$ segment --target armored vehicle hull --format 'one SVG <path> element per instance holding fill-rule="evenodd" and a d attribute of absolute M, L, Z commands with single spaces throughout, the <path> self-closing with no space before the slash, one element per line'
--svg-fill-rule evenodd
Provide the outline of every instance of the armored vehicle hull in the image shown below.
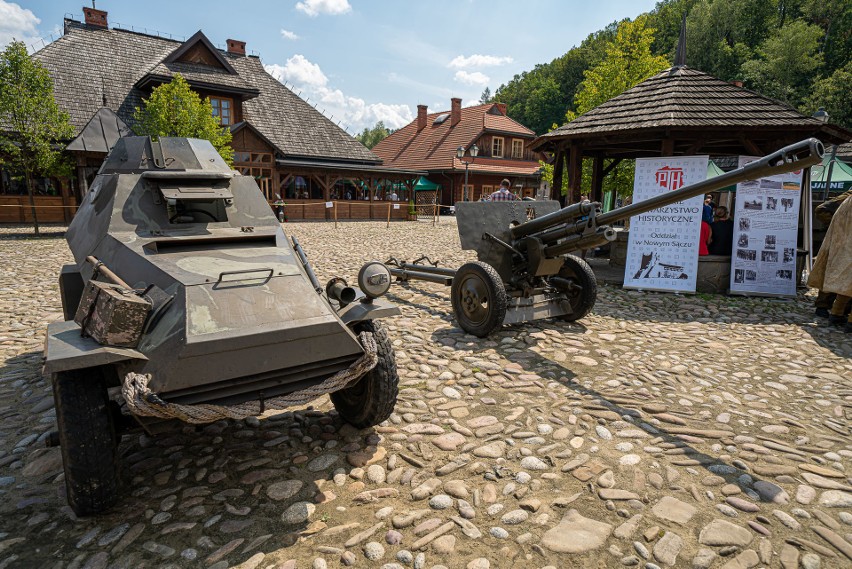
<path fill-rule="evenodd" d="M 107 158 L 66 234 L 76 264 L 64 267 L 59 281 L 66 321 L 49 326 L 46 344 L 45 372 L 52 373 L 70 503 L 78 514 L 98 513 L 114 502 L 116 469 L 94 468 L 79 457 L 81 437 L 109 438 L 98 449 L 109 456 L 116 437 L 102 436 L 125 419 L 114 411 L 124 402 L 136 421 L 153 432 L 169 417 L 198 422 L 220 419 L 209 405 L 220 406 L 226 414 L 250 401 L 273 402 L 283 397 L 338 391 L 335 402 L 342 417 L 361 426 L 376 424 L 388 417 L 396 397 L 398 381 L 392 352 L 383 329 L 373 319 L 398 313 L 397 308 L 377 297 L 385 291 L 371 292 L 340 285 L 334 294 L 345 290 L 345 300 L 328 295 L 318 282 L 296 240 L 291 244 L 253 179 L 231 171 L 206 140 L 135 137 L 121 139 Z M 343 378 L 366 358 L 363 331 L 374 337 L 378 362 L 364 375 L 326 389 L 329 378 Z M 128 378 L 145 377 L 145 391 L 136 397 L 128 397 Z M 125 400 L 110 401 L 105 395 L 110 386 L 123 386 Z M 94 427 L 82 427 L 79 412 L 82 405 L 85 415 L 99 417 Z M 205 413 L 197 414 L 192 406 L 204 404 Z M 78 390 L 84 389 L 69 399 L 67 390 Z M 364 400 L 345 396 L 347 389 Z M 112 283 L 94 287 L 91 281 Z"/>

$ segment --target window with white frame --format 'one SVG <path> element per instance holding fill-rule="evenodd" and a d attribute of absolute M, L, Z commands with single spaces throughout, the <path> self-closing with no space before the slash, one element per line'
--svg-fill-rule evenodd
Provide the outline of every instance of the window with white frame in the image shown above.
<path fill-rule="evenodd" d="M 512 142 L 511 153 L 511 157 L 517 159 L 522 159 L 523 155 L 524 144 L 522 139 L 513 139 Z"/>
<path fill-rule="evenodd" d="M 494 136 L 492 142 L 492 157 L 496 157 L 501 158 L 504 156 L 504 138 Z"/>

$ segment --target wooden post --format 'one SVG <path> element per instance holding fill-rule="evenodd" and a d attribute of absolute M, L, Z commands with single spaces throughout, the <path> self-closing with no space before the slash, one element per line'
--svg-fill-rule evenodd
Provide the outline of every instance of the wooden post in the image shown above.
<path fill-rule="evenodd" d="M 565 154 L 562 149 L 558 149 L 557 152 L 554 167 L 554 173 L 551 190 L 551 199 L 557 200 L 564 204 L 564 199 L 561 193 L 561 189 L 563 178 L 564 162 Z"/>
<path fill-rule="evenodd" d="M 386 228 L 389 228 L 390 223 L 391 213 L 392 203 L 389 201 L 388 200 L 387 224 Z"/>
<path fill-rule="evenodd" d="M 674 152 L 674 139 L 670 138 L 662 139 L 661 146 L 661 157 L 673 156 Z"/>
<path fill-rule="evenodd" d="M 337 205 L 337 201 L 333 201 L 333 211 L 334 217 L 335 229 L 337 229 L 338 218 Z"/>
<path fill-rule="evenodd" d="M 569 195 L 571 204 L 579 202 L 581 190 L 582 174 L 582 158 L 580 146 L 572 144 L 569 148 L 569 167 L 568 171 L 569 181 Z"/>
<path fill-rule="evenodd" d="M 592 185 L 590 200 L 594 202 L 602 202 L 603 195 L 602 194 L 603 168 L 603 157 L 599 155 L 594 157 L 593 164 L 591 185 Z"/>

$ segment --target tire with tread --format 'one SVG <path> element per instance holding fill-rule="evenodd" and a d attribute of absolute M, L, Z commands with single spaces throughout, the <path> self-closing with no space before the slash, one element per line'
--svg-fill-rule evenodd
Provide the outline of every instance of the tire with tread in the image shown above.
<path fill-rule="evenodd" d="M 116 502 L 118 496 L 117 439 L 113 418 L 109 408 L 109 401 L 103 374 L 99 367 L 55 373 L 52 378 L 56 415 L 64 469 L 68 503 L 77 516 L 85 516 L 98 514 L 107 510 Z"/>
<path fill-rule="evenodd" d="M 590 313 L 595 304 L 597 295 L 597 284 L 595 274 L 589 265 L 582 259 L 573 255 L 565 255 L 563 265 L 558 274 L 559 277 L 567 279 L 578 285 L 581 289 L 565 294 L 574 312 L 560 317 L 564 321 L 573 322 L 582 318 Z"/>
<path fill-rule="evenodd" d="M 399 379 L 393 349 L 386 330 L 383 325 L 375 321 L 364 321 L 354 327 L 355 334 L 365 331 L 372 333 L 376 341 L 378 360 L 376 366 L 353 385 L 329 395 L 337 411 L 343 419 L 355 427 L 364 428 L 378 425 L 389 418 L 395 406 L 399 390 Z"/>
<path fill-rule="evenodd" d="M 477 261 L 468 263 L 459 268 L 454 277 L 451 289 L 452 308 L 457 322 L 462 329 L 476 337 L 486 337 L 496 328 L 502 325 L 505 317 L 508 302 L 504 284 L 494 268 L 485 263 Z"/>

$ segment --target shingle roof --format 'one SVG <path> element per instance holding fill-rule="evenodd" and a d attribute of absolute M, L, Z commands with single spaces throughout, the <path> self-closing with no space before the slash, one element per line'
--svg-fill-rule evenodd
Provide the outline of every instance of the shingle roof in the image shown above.
<path fill-rule="evenodd" d="M 72 151 L 98 152 L 107 153 L 115 144 L 119 138 L 129 135 L 131 132 L 128 126 L 110 108 L 102 107 L 95 114 L 78 135 L 66 148 Z"/>
<path fill-rule="evenodd" d="M 533 138 L 534 132 L 517 122 L 501 114 L 493 114 L 498 105 L 492 103 L 462 108 L 459 124 L 452 126 L 450 117 L 436 125 L 435 118 L 450 112 L 444 111 L 428 114 L 426 118 L 426 127 L 418 133 L 416 119 L 387 137 L 373 148 L 373 152 L 384 160 L 384 165 L 401 168 L 415 168 L 424 170 L 465 169 L 462 163 L 455 157 L 458 146 L 468 147 L 486 132 L 510 133 L 522 138 Z M 477 158 L 470 166 L 471 170 L 502 172 L 533 173 L 539 169 L 538 162 L 528 161 L 493 159 Z M 481 166 L 489 163 L 492 168 L 477 167 L 477 163 Z"/>
<path fill-rule="evenodd" d="M 736 129 L 810 127 L 817 131 L 823 125 L 819 120 L 802 114 L 787 105 L 754 92 L 721 80 L 701 71 L 684 66 L 669 68 L 578 117 L 569 123 L 539 137 L 533 146 L 539 146 L 547 140 L 581 138 L 589 135 L 663 128 L 683 128 L 698 127 Z"/>
<path fill-rule="evenodd" d="M 146 75 L 172 79 L 175 74 L 181 74 L 188 82 L 223 86 L 246 91 L 256 90 L 242 76 L 231 74 L 224 70 L 205 65 L 194 64 L 182 62 L 171 62 L 165 63 L 159 62 Z"/>
<path fill-rule="evenodd" d="M 33 55 L 47 67 L 53 79 L 56 101 L 68 113 L 77 135 L 104 103 L 127 123 L 133 124 L 133 112 L 147 93 L 133 86 L 153 70 L 162 68 L 171 70 L 188 64 L 179 62 L 161 64 L 182 42 L 125 30 L 96 28 L 73 20 L 65 20 L 65 35 Z M 232 78 L 237 77 L 241 84 L 260 91 L 260 96 L 243 102 L 244 120 L 249 122 L 286 156 L 375 163 L 380 161 L 378 157 L 331 121 L 268 74 L 258 58 L 242 56 L 218 51 L 238 71 L 238 76 L 208 70 L 203 76 L 227 87 L 233 87 Z"/>

